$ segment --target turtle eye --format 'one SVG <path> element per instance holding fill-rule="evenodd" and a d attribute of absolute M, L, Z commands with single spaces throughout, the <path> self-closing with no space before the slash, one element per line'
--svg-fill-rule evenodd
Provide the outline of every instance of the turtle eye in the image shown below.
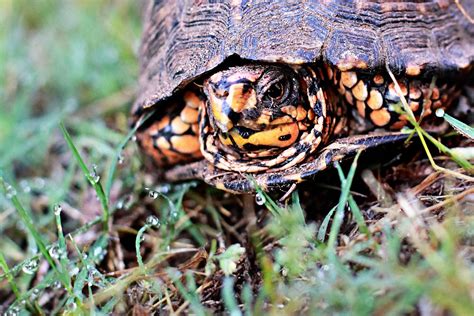
<path fill-rule="evenodd" d="M 264 96 L 272 100 L 277 101 L 281 100 L 285 95 L 286 93 L 287 86 L 284 81 L 279 81 L 274 83 L 267 89 Z"/>

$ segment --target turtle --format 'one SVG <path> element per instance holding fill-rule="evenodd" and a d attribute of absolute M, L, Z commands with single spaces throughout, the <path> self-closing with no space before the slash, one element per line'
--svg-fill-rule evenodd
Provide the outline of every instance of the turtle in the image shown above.
<path fill-rule="evenodd" d="M 337 161 L 369 148 L 384 145 L 389 146 L 408 137 L 403 128 L 409 124 L 410 111 L 419 122 L 436 124 L 433 113 L 438 109 L 446 109 L 456 101 L 465 85 L 472 84 L 474 53 L 474 27 L 472 20 L 474 5 L 472 1 L 391 1 L 329 0 L 320 1 L 242 0 L 223 1 L 197 0 L 156 1 L 150 2 L 145 10 L 142 40 L 139 53 L 140 59 L 139 91 L 132 107 L 132 122 L 136 129 L 136 139 L 141 149 L 153 162 L 154 169 L 164 181 L 202 180 L 220 189 L 236 193 L 256 192 L 257 188 L 265 191 L 286 190 L 314 176 Z M 410 109 L 399 107 L 403 101 Z"/>

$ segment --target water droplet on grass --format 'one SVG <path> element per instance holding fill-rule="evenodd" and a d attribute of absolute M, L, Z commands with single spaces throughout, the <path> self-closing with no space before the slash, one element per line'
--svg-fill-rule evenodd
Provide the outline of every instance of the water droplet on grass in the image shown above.
<path fill-rule="evenodd" d="M 19 184 L 21 188 L 24 193 L 29 193 L 31 192 L 31 188 L 27 180 L 21 180 Z"/>
<path fill-rule="evenodd" d="M 266 199 L 264 195 L 260 193 L 257 193 L 255 197 L 256 204 L 260 205 L 264 205 L 266 201 Z"/>
<path fill-rule="evenodd" d="M 52 288 L 56 289 L 60 289 L 62 288 L 62 284 L 61 282 L 57 280 L 58 281 L 54 281 L 52 284 Z"/>
<path fill-rule="evenodd" d="M 123 157 L 122 153 L 120 153 L 117 158 L 118 164 L 123 164 L 124 162 L 124 155 Z"/>
<path fill-rule="evenodd" d="M 72 311 L 76 310 L 77 306 L 77 304 L 76 303 L 72 301 L 73 302 L 69 302 L 66 307 L 68 311 Z"/>
<path fill-rule="evenodd" d="M 155 199 L 157 199 L 159 195 L 160 194 L 156 191 L 150 189 L 148 194 L 150 198 Z"/>
<path fill-rule="evenodd" d="M 100 179 L 100 177 L 97 173 L 97 165 L 93 164 L 92 166 L 92 170 L 89 175 L 91 179 L 94 183 L 98 183 Z"/>
<path fill-rule="evenodd" d="M 437 117 L 441 117 L 440 118 L 444 117 L 445 113 L 444 109 L 440 108 L 438 109 L 437 109 L 435 113 Z"/>
<path fill-rule="evenodd" d="M 59 216 L 62 211 L 62 208 L 60 204 L 56 204 L 54 207 L 54 214 L 57 216 Z"/>
<path fill-rule="evenodd" d="M 6 187 L 6 197 L 7 199 L 11 199 L 17 195 L 17 192 L 11 185 L 7 184 Z"/>
<path fill-rule="evenodd" d="M 150 215 L 146 220 L 146 225 L 150 226 L 151 227 L 157 227 L 157 229 L 160 225 L 160 222 L 158 218 L 156 216 L 152 215 Z"/>
<path fill-rule="evenodd" d="M 22 268 L 22 271 L 27 274 L 34 274 L 38 268 L 39 264 L 39 260 L 37 259 L 31 259 L 24 264 Z"/>
<path fill-rule="evenodd" d="M 52 245 L 54 246 L 50 247 L 49 251 L 48 251 L 51 257 L 57 259 L 61 258 L 62 252 L 58 245 Z"/>
<path fill-rule="evenodd" d="M 35 301 L 38 297 L 40 293 L 40 290 L 38 289 L 34 289 L 29 297 L 30 301 Z"/>
<path fill-rule="evenodd" d="M 77 267 L 72 268 L 69 272 L 69 275 L 72 277 L 78 274 L 79 272 L 79 268 Z"/>

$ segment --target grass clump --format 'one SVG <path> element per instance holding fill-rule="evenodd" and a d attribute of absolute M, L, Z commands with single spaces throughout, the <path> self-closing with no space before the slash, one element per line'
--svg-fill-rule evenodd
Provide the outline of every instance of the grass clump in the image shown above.
<path fill-rule="evenodd" d="M 28 314 L 192 313 L 202 315 L 224 312 L 234 315 L 273 314 L 366 314 L 449 313 L 466 316 L 474 309 L 472 252 L 473 230 L 472 184 L 469 172 L 433 151 L 428 161 L 407 149 L 405 160 L 387 165 L 369 165 L 361 154 L 349 165 L 342 162 L 318 180 L 327 186 L 303 185 L 284 202 L 278 202 L 277 196 L 266 194 L 235 196 L 195 183 L 157 186 L 152 172 L 145 170 L 133 142 L 128 120 L 138 70 L 136 52 L 140 30 L 139 9 L 134 1 L 33 2 L 20 0 L 0 2 L 0 17 L 6 25 L 0 31 L 0 77 L 0 312 L 11 315 Z M 458 148 L 472 148 L 472 141 L 455 136 L 442 140 Z M 472 136 L 471 128 L 445 116 L 462 135 Z M 434 169 L 430 159 L 443 168 Z"/>

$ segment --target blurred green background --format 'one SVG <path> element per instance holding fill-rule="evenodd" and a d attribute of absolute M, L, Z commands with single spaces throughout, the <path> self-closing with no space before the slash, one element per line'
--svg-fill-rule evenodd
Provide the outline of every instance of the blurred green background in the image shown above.
<path fill-rule="evenodd" d="M 77 215 L 63 224 L 65 233 L 79 227 L 97 215 L 98 203 L 93 192 L 67 146 L 59 127 L 60 122 L 65 123 L 89 168 L 95 163 L 100 174 L 109 168 L 116 156 L 116 148 L 129 131 L 128 116 L 137 84 L 138 62 L 137 54 L 141 29 L 141 11 L 138 0 L 33 0 L 0 0 L 0 176 L 11 186 L 45 240 L 46 245 L 57 239 L 53 205 L 61 203 Z M 0 252 L 5 258 L 8 265 L 13 266 L 39 252 L 37 245 L 23 223 L 0 182 Z M 28 289 L 32 276 L 25 274 L 15 280 L 22 291 Z M 0 304 L 4 299 L 10 288 L 3 281 L 0 285 Z M 134 173 L 129 164 L 125 169 L 129 175 Z M 122 186 L 119 179 L 115 192 Z M 132 177 L 128 183 L 135 183 Z"/>
<path fill-rule="evenodd" d="M 0 171 L 12 182 L 19 174 L 47 176 L 42 170 L 47 151 L 54 142 L 54 134 L 59 135 L 58 123 L 62 120 L 86 131 L 90 134 L 105 133 L 100 128 L 108 111 L 122 110 L 126 121 L 127 108 L 133 97 L 138 69 L 136 53 L 139 45 L 140 29 L 140 9 L 137 1 L 129 0 L 104 1 L 98 0 L 0 0 Z M 126 128 L 126 124 L 114 124 L 120 128 Z M 86 126 L 93 123 L 94 127 Z"/>

